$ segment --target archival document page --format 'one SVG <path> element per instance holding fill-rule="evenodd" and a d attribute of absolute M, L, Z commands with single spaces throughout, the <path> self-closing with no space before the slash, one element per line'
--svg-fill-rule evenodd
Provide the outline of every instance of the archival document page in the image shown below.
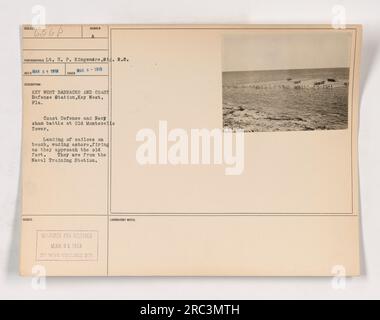
<path fill-rule="evenodd" d="M 55 25 L 37 26 L 25 25 L 21 27 L 22 47 L 23 132 L 22 151 L 22 223 L 20 273 L 25 276 L 40 273 L 52 276 L 304 276 L 360 275 L 358 177 L 357 159 L 359 71 L 361 27 L 353 24 L 339 30 L 327 25 Z"/>

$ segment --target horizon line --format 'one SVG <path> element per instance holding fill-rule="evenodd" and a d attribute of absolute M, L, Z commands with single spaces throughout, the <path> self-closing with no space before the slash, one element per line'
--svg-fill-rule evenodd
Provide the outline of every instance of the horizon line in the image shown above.
<path fill-rule="evenodd" d="M 312 68 L 300 68 L 282 69 L 264 69 L 246 70 L 233 70 L 223 71 L 222 69 L 222 72 L 244 72 L 261 71 L 278 71 L 295 70 L 308 70 L 325 69 L 350 69 L 349 65 L 348 67 L 330 67 Z"/>

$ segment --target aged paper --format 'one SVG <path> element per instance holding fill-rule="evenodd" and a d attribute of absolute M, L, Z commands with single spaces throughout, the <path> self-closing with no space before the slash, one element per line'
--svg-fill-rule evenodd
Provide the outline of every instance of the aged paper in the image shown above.
<path fill-rule="evenodd" d="M 30 275 L 41 269 L 51 276 L 187 275 L 244 276 L 330 276 L 339 271 L 352 276 L 359 275 L 359 217 L 357 151 L 359 72 L 361 27 L 354 24 L 338 30 L 326 25 L 51 25 L 40 27 L 24 25 L 22 29 L 23 111 L 21 275 Z"/>

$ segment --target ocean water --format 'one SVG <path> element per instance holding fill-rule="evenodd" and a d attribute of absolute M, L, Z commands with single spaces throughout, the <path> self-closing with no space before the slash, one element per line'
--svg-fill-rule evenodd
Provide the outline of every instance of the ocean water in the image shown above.
<path fill-rule="evenodd" d="M 273 70 L 269 71 L 251 71 L 223 72 L 223 114 L 224 126 L 233 129 L 239 128 L 249 131 L 269 131 L 343 129 L 347 128 L 348 116 L 348 85 L 336 85 L 340 83 L 348 84 L 349 74 L 349 68 L 334 68 L 330 69 Z M 304 88 L 298 89 L 278 86 L 260 89 L 260 84 L 276 81 L 286 84 L 290 81 L 300 81 L 304 83 L 323 80 L 327 81 L 327 79 L 334 79 L 334 87 L 329 88 L 319 87 Z"/>

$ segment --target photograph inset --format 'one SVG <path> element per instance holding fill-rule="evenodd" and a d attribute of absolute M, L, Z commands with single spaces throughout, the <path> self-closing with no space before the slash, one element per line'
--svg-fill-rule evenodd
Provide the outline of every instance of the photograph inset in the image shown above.
<path fill-rule="evenodd" d="M 312 30 L 308 32 L 278 32 L 231 35 L 225 35 L 223 41 L 223 127 L 231 129 L 242 129 L 247 132 L 286 131 L 347 129 L 348 123 L 348 101 L 351 34 L 347 32 L 331 31 L 316 31 Z"/>

